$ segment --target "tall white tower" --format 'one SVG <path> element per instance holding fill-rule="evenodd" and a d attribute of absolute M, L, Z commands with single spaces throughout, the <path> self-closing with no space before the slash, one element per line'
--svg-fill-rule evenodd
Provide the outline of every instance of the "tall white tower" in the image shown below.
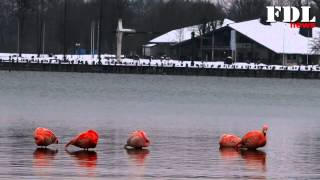
<path fill-rule="evenodd" d="M 117 62 L 121 62 L 121 56 L 122 48 L 122 44 L 123 34 L 126 33 L 136 33 L 136 30 L 132 29 L 125 29 L 123 28 L 122 19 L 119 19 L 118 22 L 118 26 L 116 31 L 117 45 L 117 52 L 116 54 Z"/>

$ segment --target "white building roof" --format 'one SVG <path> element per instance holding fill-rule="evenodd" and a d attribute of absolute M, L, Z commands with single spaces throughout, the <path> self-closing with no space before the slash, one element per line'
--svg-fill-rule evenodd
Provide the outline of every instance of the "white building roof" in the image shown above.
<path fill-rule="evenodd" d="M 199 36 L 199 27 L 198 25 L 194 25 L 194 26 L 185 27 L 185 28 L 176 29 L 162 35 L 151 40 L 150 43 L 171 43 L 173 44 L 178 43 L 191 39 L 191 33 L 194 32 L 195 34 L 195 36 Z"/>
<path fill-rule="evenodd" d="M 226 18 L 226 20 L 225 18 L 221 27 L 223 27 L 233 23 L 235 23 L 235 22 L 231 20 Z"/>
<path fill-rule="evenodd" d="M 255 19 L 257 20 L 253 20 L 242 22 L 229 24 L 228 26 L 251 39 L 273 51 L 277 53 L 292 54 L 314 54 L 311 49 L 313 45 L 315 38 L 320 36 L 320 28 L 313 28 L 313 38 L 308 38 L 299 34 L 299 28 L 291 28 L 289 24 L 280 22 L 272 23 L 269 25 L 265 25 L 261 24 L 259 19 Z"/>
<path fill-rule="evenodd" d="M 199 30 L 200 25 L 193 25 L 195 26 L 191 26 L 173 30 L 166 33 L 149 41 L 151 43 L 168 43 L 173 44 L 180 43 L 184 41 L 190 40 L 192 37 L 191 38 L 191 33 L 194 32 L 196 37 L 200 35 L 200 28 Z M 228 19 L 224 19 L 224 20 L 221 27 L 223 27 L 231 23 L 234 23 L 234 21 Z M 220 28 L 219 26 L 218 28 Z"/>

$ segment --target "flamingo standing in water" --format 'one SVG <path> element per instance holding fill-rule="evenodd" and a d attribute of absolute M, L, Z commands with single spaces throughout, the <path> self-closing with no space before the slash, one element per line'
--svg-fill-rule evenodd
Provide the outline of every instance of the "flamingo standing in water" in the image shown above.
<path fill-rule="evenodd" d="M 97 132 L 93 130 L 88 130 L 88 131 L 81 133 L 70 141 L 65 147 L 66 148 L 70 145 L 76 146 L 77 147 L 85 149 L 83 150 L 88 150 L 90 148 L 95 148 L 98 142 L 99 136 Z"/>
<path fill-rule="evenodd" d="M 223 134 L 220 138 L 219 142 L 220 148 L 234 148 L 240 143 L 241 139 L 241 138 L 235 135 L 231 134 Z"/>
<path fill-rule="evenodd" d="M 267 141 L 266 132 L 267 134 L 268 126 L 266 125 L 264 125 L 262 129 L 263 130 L 254 130 L 249 132 L 243 136 L 243 137 L 237 146 L 237 147 L 242 148 L 246 148 L 252 150 L 254 150 L 258 148 L 262 147 L 266 145 Z"/>
<path fill-rule="evenodd" d="M 52 131 L 48 129 L 40 127 L 39 127 L 37 128 L 36 128 L 33 134 L 35 141 L 36 145 L 39 146 L 46 147 L 52 144 L 58 144 L 58 139 Z"/>
<path fill-rule="evenodd" d="M 150 145 L 150 141 L 147 135 L 144 131 L 140 130 L 137 131 L 133 132 L 130 136 L 127 141 L 127 145 L 126 143 L 125 148 L 127 149 L 131 148 L 136 149 L 142 149 L 144 147 L 148 147 Z"/>

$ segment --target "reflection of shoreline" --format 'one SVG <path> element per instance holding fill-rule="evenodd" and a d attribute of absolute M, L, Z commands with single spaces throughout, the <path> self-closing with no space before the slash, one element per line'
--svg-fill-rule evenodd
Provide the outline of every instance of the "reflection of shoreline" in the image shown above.
<path fill-rule="evenodd" d="M 73 152 L 70 152 L 66 150 L 67 154 L 71 155 L 72 158 L 76 160 L 77 164 L 81 167 L 83 167 L 89 169 L 95 169 L 97 165 L 97 161 L 98 157 L 96 152 L 94 151 L 86 151 L 82 150 Z"/>
<path fill-rule="evenodd" d="M 51 165 L 55 157 L 58 152 L 58 150 L 54 150 L 47 148 L 38 148 L 34 151 L 33 156 L 34 161 L 33 165 L 36 167 L 46 167 Z"/>
<path fill-rule="evenodd" d="M 145 161 L 148 156 L 150 152 L 148 149 L 126 149 L 126 151 L 128 155 L 129 159 L 130 159 L 137 165 L 143 166 L 145 162 Z"/>
<path fill-rule="evenodd" d="M 266 153 L 262 151 L 258 150 L 242 150 L 241 153 L 241 157 L 245 160 L 247 168 L 257 170 L 261 170 L 263 172 L 267 171 L 266 170 Z"/>

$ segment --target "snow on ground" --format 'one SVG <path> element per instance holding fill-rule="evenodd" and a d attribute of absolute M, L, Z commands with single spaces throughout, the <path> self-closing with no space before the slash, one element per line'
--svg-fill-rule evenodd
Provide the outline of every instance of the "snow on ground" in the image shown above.
<path fill-rule="evenodd" d="M 256 70 L 260 69 L 265 70 L 274 70 L 303 71 L 320 71 L 320 65 L 310 65 L 306 66 L 302 65 L 301 66 L 297 65 L 290 66 L 274 65 L 259 64 L 251 63 L 238 62 L 231 64 L 226 64 L 222 61 L 209 62 L 203 61 L 185 61 L 169 59 L 142 59 L 136 60 L 128 58 L 122 57 L 122 63 L 117 63 L 115 55 L 104 54 L 100 56 L 102 65 L 132 66 L 151 66 L 155 67 L 159 66 L 168 67 L 177 67 L 200 68 L 208 68 L 231 69 L 241 69 Z M 58 63 L 65 64 L 84 64 L 93 65 L 99 62 L 97 54 L 93 57 L 90 55 L 67 55 L 66 57 L 68 61 L 64 62 L 63 59 L 63 55 L 55 55 L 51 57 L 47 55 L 42 55 L 38 58 L 36 54 L 23 54 L 22 57 L 18 57 L 18 54 L 10 53 L 0 53 L 0 59 L 5 62 L 8 62 L 10 58 L 15 62 L 24 63 L 33 63 L 58 64 Z"/>

